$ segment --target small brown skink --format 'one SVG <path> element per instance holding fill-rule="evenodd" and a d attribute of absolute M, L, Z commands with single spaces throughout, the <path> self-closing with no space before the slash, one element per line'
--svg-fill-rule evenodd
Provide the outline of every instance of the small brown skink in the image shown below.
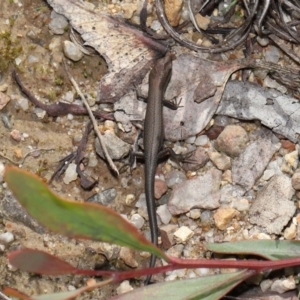
<path fill-rule="evenodd" d="M 172 54 L 167 52 L 166 56 L 158 60 L 156 64 L 151 71 L 149 77 L 149 91 L 144 127 L 144 146 L 145 168 L 145 189 L 146 199 L 151 235 L 151 240 L 156 246 L 158 242 L 158 232 L 154 194 L 154 186 L 155 174 L 160 150 L 162 149 L 164 136 L 163 115 L 163 99 L 165 91 L 171 76 L 172 64 Z M 150 259 L 150 267 L 154 267 L 156 258 L 153 254 Z M 148 284 L 151 277 L 148 276 L 145 283 Z"/>

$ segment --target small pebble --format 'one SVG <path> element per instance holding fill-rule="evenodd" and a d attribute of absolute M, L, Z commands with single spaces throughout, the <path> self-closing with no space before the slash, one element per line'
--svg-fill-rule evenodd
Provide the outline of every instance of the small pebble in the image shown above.
<path fill-rule="evenodd" d="M 281 168 L 282 171 L 288 174 L 293 175 L 298 165 L 299 161 L 298 155 L 298 151 L 296 150 L 294 151 L 289 153 L 284 156 L 283 162 Z"/>
<path fill-rule="evenodd" d="M 112 188 L 110 188 L 94 195 L 87 199 L 87 202 L 92 202 L 101 204 L 106 206 L 110 204 L 114 201 L 117 196 L 117 192 L 116 189 Z M 77 177 L 77 174 L 76 175 Z"/>
<path fill-rule="evenodd" d="M 208 152 L 208 155 L 210 159 L 213 163 L 219 170 L 223 170 L 224 171 L 230 168 L 231 166 L 231 159 L 227 155 L 214 151 L 212 152 Z"/>
<path fill-rule="evenodd" d="M 145 222 L 144 218 L 143 218 L 138 214 L 133 214 L 131 217 L 130 221 L 137 229 L 141 229 L 144 225 Z"/>
<path fill-rule="evenodd" d="M 271 286 L 271 291 L 277 292 L 277 293 L 281 294 L 286 292 L 287 291 L 296 289 L 296 285 L 295 280 L 293 277 L 290 277 L 286 279 L 281 279 L 275 280 Z"/>
<path fill-rule="evenodd" d="M 163 224 L 169 224 L 170 220 L 171 220 L 172 216 L 169 210 L 168 209 L 166 204 L 162 205 L 160 205 L 157 209 L 157 214 L 160 218 L 160 220 L 161 220 Z"/>
<path fill-rule="evenodd" d="M 233 208 L 227 207 L 222 207 L 218 209 L 217 210 L 214 214 L 214 218 L 215 222 L 217 228 L 221 230 L 225 230 L 233 218 L 237 215 L 237 211 Z"/>
<path fill-rule="evenodd" d="M 275 46 L 271 45 L 267 47 L 264 53 L 265 58 L 267 62 L 275 63 L 277 64 L 281 55 L 279 49 Z"/>
<path fill-rule="evenodd" d="M 80 60 L 84 55 L 81 51 L 73 42 L 67 40 L 63 42 L 63 48 L 64 54 L 65 54 L 67 58 L 71 59 L 71 60 L 76 62 Z"/>
<path fill-rule="evenodd" d="M 22 137 L 20 131 L 15 129 L 10 132 L 10 137 L 14 140 L 18 142 L 20 142 Z"/>
<path fill-rule="evenodd" d="M 185 226 L 181 226 L 178 230 L 174 232 L 174 239 L 175 239 L 177 243 L 184 243 L 191 238 L 194 234 L 194 232 L 187 227 Z"/>
<path fill-rule="evenodd" d="M 262 292 L 266 292 L 271 286 L 273 281 L 269 279 L 265 279 L 267 280 L 263 280 L 260 284 L 260 287 L 262 291 Z"/>
<path fill-rule="evenodd" d="M 188 216 L 190 218 L 195 220 L 200 218 L 201 214 L 201 210 L 199 209 L 192 209 L 185 215 Z"/>
<path fill-rule="evenodd" d="M 122 282 L 116 290 L 118 295 L 119 295 L 129 292 L 133 290 L 133 288 L 130 284 L 128 280 L 126 280 Z"/>
<path fill-rule="evenodd" d="M 134 194 L 128 194 L 127 196 L 126 194 L 125 203 L 127 206 L 132 206 L 132 205 L 136 200 L 136 198 Z"/>
<path fill-rule="evenodd" d="M 194 136 L 192 136 L 188 138 L 184 141 L 188 144 L 194 144 L 194 143 L 196 139 L 196 137 Z"/>
<path fill-rule="evenodd" d="M 250 204 L 248 200 L 246 199 L 240 199 L 232 202 L 232 206 L 239 211 L 248 211 L 250 207 Z"/>
<path fill-rule="evenodd" d="M 275 170 L 273 169 L 266 169 L 263 174 L 262 179 L 266 181 L 267 181 L 272 177 L 275 175 Z"/>
<path fill-rule="evenodd" d="M 49 29 L 55 34 L 60 34 L 60 35 L 64 33 L 68 25 L 68 21 L 63 15 L 57 14 L 53 9 L 50 16 L 51 18 L 51 20 L 48 26 L 49 26 Z"/>
<path fill-rule="evenodd" d="M 262 38 L 258 36 L 257 37 L 257 42 L 263 47 L 267 46 L 269 43 L 269 39 L 267 38 Z"/>
<path fill-rule="evenodd" d="M 14 237 L 12 233 L 10 232 L 6 232 L 1 234 L 0 235 L 0 243 L 6 246 L 10 244 L 14 239 Z"/>
<path fill-rule="evenodd" d="M 247 133 L 244 128 L 238 125 L 229 125 L 225 127 L 225 128 L 218 137 L 215 143 L 215 147 L 218 151 L 223 152 L 229 156 L 231 157 L 235 157 L 239 155 L 247 145 L 249 138 Z"/>
<path fill-rule="evenodd" d="M 36 107 L 34 109 L 34 113 L 36 114 L 39 119 L 43 119 L 46 115 L 46 111 L 40 108 Z"/>
<path fill-rule="evenodd" d="M 63 177 L 63 181 L 65 184 L 69 184 L 71 182 L 76 180 L 78 176 L 77 172 L 76 171 L 77 165 L 74 163 L 70 163 L 72 164 L 69 164 L 65 172 L 64 179 Z"/>
<path fill-rule="evenodd" d="M 16 106 L 20 108 L 24 111 L 27 111 L 29 107 L 29 103 L 28 99 L 24 98 L 19 98 L 16 103 Z"/>
<path fill-rule="evenodd" d="M 284 230 L 284 237 L 286 240 L 290 240 L 295 239 L 297 233 L 297 229 L 296 225 L 292 223 L 291 225 Z"/>
<path fill-rule="evenodd" d="M 197 146 L 204 146 L 209 143 L 209 139 L 207 135 L 201 135 L 197 137 L 194 143 Z"/>

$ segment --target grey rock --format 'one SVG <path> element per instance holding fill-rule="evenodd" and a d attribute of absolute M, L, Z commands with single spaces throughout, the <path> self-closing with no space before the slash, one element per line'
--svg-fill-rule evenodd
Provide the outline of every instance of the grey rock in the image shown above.
<path fill-rule="evenodd" d="M 294 189 L 292 188 L 291 179 L 284 175 L 275 175 L 269 182 L 258 194 L 256 199 L 249 210 L 250 220 L 251 224 L 256 224 L 266 229 L 268 233 L 280 234 L 283 229 L 287 224 L 293 216 L 296 210 L 296 206 L 291 200 L 294 193 Z"/>
<path fill-rule="evenodd" d="M 260 85 L 248 82 L 230 81 L 227 84 L 221 101 L 216 114 L 230 116 L 234 118 L 249 120 L 260 120 L 262 124 L 273 130 L 275 132 L 281 134 L 295 143 L 299 141 L 300 131 L 299 118 L 300 120 L 300 105 L 299 101 L 292 97 L 284 95 L 277 91 L 263 88 Z"/>
<path fill-rule="evenodd" d="M 172 216 L 169 211 L 167 205 L 165 204 L 166 205 L 161 205 L 158 207 L 156 212 L 162 222 L 162 223 L 166 225 L 167 224 L 171 221 Z"/>
<path fill-rule="evenodd" d="M 220 197 L 220 203 L 228 204 L 240 198 L 245 194 L 245 190 L 241 187 L 237 185 L 235 185 L 228 184 L 221 187 L 220 192 L 221 196 Z"/>
<path fill-rule="evenodd" d="M 209 158 L 207 154 L 206 155 L 206 150 L 200 147 L 197 147 L 195 151 L 192 152 L 190 156 L 187 157 L 187 161 L 192 161 L 190 162 L 184 162 L 182 166 L 185 171 L 194 171 L 199 169 L 205 165 L 209 160 Z"/>
<path fill-rule="evenodd" d="M 186 174 L 178 170 L 172 170 L 172 171 L 166 174 L 166 182 L 168 187 L 171 188 L 175 185 L 180 183 L 186 180 Z"/>
<path fill-rule="evenodd" d="M 2 211 L 2 217 L 11 221 L 21 223 L 36 232 L 40 234 L 46 233 L 46 229 L 37 223 L 33 218 L 29 216 L 25 210 L 13 196 L 9 192 L 5 194 L 5 195 L 0 201 L 0 211 Z"/>
<path fill-rule="evenodd" d="M 58 14 L 54 11 L 52 11 L 51 14 L 51 20 L 48 26 L 52 33 L 57 34 L 63 34 L 68 25 L 68 22 L 66 18 L 62 15 Z"/>
<path fill-rule="evenodd" d="M 281 55 L 281 53 L 277 47 L 272 45 L 271 45 L 265 50 L 264 55 L 267 62 L 278 63 L 279 59 Z"/>
<path fill-rule="evenodd" d="M 222 173 L 218 169 L 212 168 L 202 175 L 183 182 L 175 187 L 172 192 L 169 200 L 168 207 L 172 215 L 176 215 L 184 213 L 188 211 L 193 208 L 214 209 L 219 207 L 221 177 Z"/>
<path fill-rule="evenodd" d="M 63 42 L 63 49 L 65 56 L 71 60 L 76 62 L 80 60 L 84 55 L 79 48 L 72 42 L 67 40 Z"/>
<path fill-rule="evenodd" d="M 132 91 L 127 94 L 114 103 L 114 110 L 117 111 L 122 111 L 129 115 L 131 121 L 132 120 L 142 120 L 144 117 L 145 112 L 147 104 L 143 101 L 139 101 L 135 92 Z"/>
<path fill-rule="evenodd" d="M 131 146 L 123 141 L 114 134 L 107 130 L 102 136 L 107 148 L 109 154 L 110 154 L 111 158 L 117 160 L 122 158 L 128 154 L 131 148 Z M 98 137 L 95 141 L 95 146 L 97 154 L 104 159 L 104 155 L 98 139 Z"/>
<path fill-rule="evenodd" d="M 123 128 L 125 132 L 130 132 L 132 129 L 132 124 L 130 118 L 127 114 L 122 111 L 115 111 L 114 116 L 114 117 L 116 121 L 122 124 L 122 128 Z"/>
<path fill-rule="evenodd" d="M 270 131 L 266 131 L 264 135 L 257 140 L 250 143 L 240 155 L 240 156 L 234 159 L 232 163 L 232 178 L 233 182 L 240 185 L 247 190 L 251 189 L 254 184 L 258 178 L 262 175 L 265 169 L 273 155 L 278 149 L 278 145 L 272 142 L 273 135 Z"/>
<path fill-rule="evenodd" d="M 105 190 L 102 192 L 96 194 L 87 199 L 87 202 L 99 203 L 106 206 L 113 202 L 115 199 L 117 195 L 117 193 L 116 189 L 112 188 Z"/>

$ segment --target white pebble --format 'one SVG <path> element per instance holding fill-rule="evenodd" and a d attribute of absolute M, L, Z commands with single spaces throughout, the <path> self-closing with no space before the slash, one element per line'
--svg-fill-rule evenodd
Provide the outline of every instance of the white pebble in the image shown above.
<path fill-rule="evenodd" d="M 20 108 L 24 111 L 27 111 L 29 108 L 29 103 L 28 99 L 24 98 L 21 98 L 17 100 L 16 105 L 16 106 Z"/>
<path fill-rule="evenodd" d="M 4 245 L 7 245 L 11 243 L 14 239 L 14 237 L 12 233 L 10 232 L 7 232 L 0 234 L 0 243 Z"/>
<path fill-rule="evenodd" d="M 133 290 L 132 286 L 130 285 L 128 280 L 125 280 L 125 282 L 124 280 L 116 290 L 118 295 L 119 295 L 129 292 Z"/>
<path fill-rule="evenodd" d="M 63 48 L 64 54 L 65 54 L 67 58 L 71 59 L 73 61 L 79 61 L 84 55 L 81 51 L 73 42 L 67 40 L 63 42 Z"/>
<path fill-rule="evenodd" d="M 63 179 L 63 180 L 65 184 L 69 184 L 71 182 L 76 180 L 78 175 L 76 171 L 76 169 L 77 165 L 75 163 L 71 163 L 66 170 L 65 175 Z"/>
<path fill-rule="evenodd" d="M 196 270 L 195 268 L 195 273 L 199 275 L 200 276 L 205 276 L 209 274 L 209 269 L 207 268 L 197 268 Z"/>
<path fill-rule="evenodd" d="M 196 137 L 194 136 L 192 136 L 188 138 L 184 141 L 189 144 L 194 144 L 194 143 L 196 139 Z"/>
<path fill-rule="evenodd" d="M 272 280 L 268 279 L 265 279 L 267 280 L 263 280 L 260 284 L 260 287 L 262 291 L 262 292 L 266 292 L 271 286 L 272 284 Z"/>
<path fill-rule="evenodd" d="M 195 141 L 195 145 L 198 146 L 202 146 L 206 145 L 209 141 L 209 139 L 207 135 L 201 135 L 197 137 Z"/>
<path fill-rule="evenodd" d="M 294 278 L 290 277 L 286 279 L 281 280 L 283 279 L 275 280 L 273 283 L 271 287 L 271 291 L 273 291 L 281 294 L 287 291 L 292 290 L 296 288 L 296 286 Z"/>
<path fill-rule="evenodd" d="M 275 170 L 273 169 L 269 169 L 265 170 L 263 175 L 262 178 L 263 180 L 267 181 L 272 177 L 275 175 Z"/>
<path fill-rule="evenodd" d="M 174 239 L 179 243 L 183 243 L 187 241 L 189 239 L 194 235 L 194 232 L 190 230 L 187 226 L 181 226 L 178 230 L 174 232 Z"/>
<path fill-rule="evenodd" d="M 36 114 L 39 119 L 43 119 L 45 117 L 46 113 L 46 111 L 40 108 L 36 107 L 35 109 L 34 107 L 34 113 Z"/>
<path fill-rule="evenodd" d="M 170 220 L 171 220 L 172 216 L 169 210 L 168 209 L 166 204 L 162 205 L 157 208 L 157 214 L 159 215 L 160 219 L 164 225 L 169 224 Z"/>
<path fill-rule="evenodd" d="M 73 115 L 69 113 L 67 116 L 68 120 L 73 120 L 74 118 L 74 116 Z"/>
<path fill-rule="evenodd" d="M 131 217 L 130 221 L 137 229 L 141 229 L 143 226 L 145 222 L 145 220 L 138 214 L 133 214 Z"/>

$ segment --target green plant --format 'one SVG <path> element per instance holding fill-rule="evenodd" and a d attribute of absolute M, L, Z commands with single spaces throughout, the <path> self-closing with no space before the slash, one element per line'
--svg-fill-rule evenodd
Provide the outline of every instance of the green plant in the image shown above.
<path fill-rule="evenodd" d="M 61 300 L 73 298 L 85 291 L 94 289 L 113 282 L 119 282 L 126 279 L 154 274 L 182 268 L 237 268 L 242 270 L 231 273 L 156 284 L 136 289 L 132 292 L 115 297 L 112 299 L 152 299 L 156 298 L 163 299 L 191 299 L 212 300 L 219 299 L 225 295 L 238 284 L 256 273 L 271 269 L 277 269 L 300 265 L 300 243 L 296 241 L 276 241 L 268 240 L 264 241 L 258 240 L 219 244 L 210 244 L 205 247 L 213 252 L 243 255 L 249 254 L 264 258 L 266 260 L 229 260 L 213 259 L 209 260 L 203 259 L 196 260 L 188 259 L 180 259 L 168 256 L 139 233 L 134 227 L 115 212 L 108 208 L 97 204 L 83 203 L 65 200 L 52 193 L 42 181 L 37 177 L 15 167 L 7 167 L 4 178 L 14 195 L 31 216 L 52 231 L 74 238 L 89 239 L 107 242 L 129 247 L 138 250 L 150 252 L 167 261 L 167 266 L 126 271 L 87 270 L 79 269 L 56 257 L 41 251 L 30 249 L 22 249 L 9 253 L 8 258 L 11 265 L 24 271 L 45 275 L 80 274 L 95 276 L 105 276 L 109 278 L 97 284 L 72 291 L 47 295 L 47 299 Z M 45 295 L 30 297 L 10 288 L 5 288 L 3 293 L 23 299 L 44 299 Z"/>
<path fill-rule="evenodd" d="M 15 62 L 13 61 L 19 56 L 22 51 L 22 45 L 21 47 L 20 42 L 18 39 L 14 40 L 11 38 L 11 32 L 8 30 L 0 33 L 0 72 L 2 72 L 6 70 L 11 62 Z M 9 19 L 12 20 L 12 21 L 10 21 L 11 26 L 13 25 L 13 19 Z"/>

